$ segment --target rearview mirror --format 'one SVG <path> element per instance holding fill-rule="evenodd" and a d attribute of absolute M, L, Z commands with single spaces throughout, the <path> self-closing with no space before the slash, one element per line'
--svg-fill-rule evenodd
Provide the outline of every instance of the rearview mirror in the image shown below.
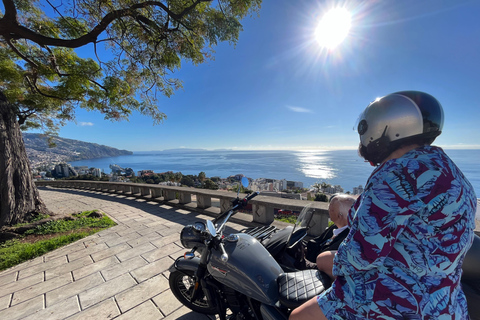
<path fill-rule="evenodd" d="M 247 188 L 249 186 L 249 182 L 248 178 L 244 177 L 242 177 L 241 181 L 241 185 L 245 188 Z"/>

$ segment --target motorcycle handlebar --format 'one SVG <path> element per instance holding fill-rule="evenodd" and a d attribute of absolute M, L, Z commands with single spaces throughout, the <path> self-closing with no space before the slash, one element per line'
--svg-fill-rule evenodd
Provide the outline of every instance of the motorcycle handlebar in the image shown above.
<path fill-rule="evenodd" d="M 257 191 L 255 192 L 253 192 L 246 196 L 245 199 L 248 202 L 249 201 L 258 195 L 260 193 Z"/>
<path fill-rule="evenodd" d="M 230 213 L 230 211 L 233 211 L 232 215 L 237 210 L 247 205 L 248 201 L 249 201 L 258 195 L 259 195 L 260 192 L 256 191 L 251 193 L 244 198 L 243 199 L 239 199 L 237 198 L 232 201 L 232 207 L 230 210 L 223 213 L 212 221 L 215 224 L 225 218 L 226 215 Z"/>

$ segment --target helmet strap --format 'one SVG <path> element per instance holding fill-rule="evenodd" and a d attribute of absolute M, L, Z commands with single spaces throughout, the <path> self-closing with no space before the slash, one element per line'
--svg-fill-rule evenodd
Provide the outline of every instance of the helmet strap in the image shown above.
<path fill-rule="evenodd" d="M 392 144 L 391 144 L 389 139 L 386 134 L 388 126 L 386 126 L 383 133 L 381 137 L 374 141 L 370 142 L 366 148 L 366 155 L 369 158 L 363 157 L 375 166 L 379 164 L 393 152 Z"/>

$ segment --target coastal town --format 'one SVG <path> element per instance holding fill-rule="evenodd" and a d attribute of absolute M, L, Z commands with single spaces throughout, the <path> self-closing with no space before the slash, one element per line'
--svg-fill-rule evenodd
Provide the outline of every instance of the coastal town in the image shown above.
<path fill-rule="evenodd" d="M 73 166 L 68 163 L 80 159 L 89 159 L 121 155 L 132 154 L 126 150 L 119 150 L 111 147 L 75 140 L 55 137 L 55 148 L 49 147 L 47 138 L 37 134 L 24 134 L 24 140 L 28 156 L 35 180 L 75 179 L 86 180 L 97 180 L 117 182 L 126 182 L 160 184 L 174 186 L 182 186 L 220 190 L 235 190 L 238 186 L 238 182 L 244 175 L 238 174 L 227 177 L 208 177 L 202 172 L 196 175 L 185 175 L 180 172 L 156 172 L 146 169 L 135 172 L 132 168 L 123 168 L 116 164 L 110 164 L 110 172 L 106 172 L 102 169 L 88 166 Z M 250 183 L 248 189 L 252 191 L 257 191 L 274 196 L 297 199 L 315 198 L 316 193 L 331 194 L 341 193 L 360 194 L 363 190 L 361 185 L 350 190 L 345 190 L 339 185 L 333 185 L 323 182 L 316 183 L 311 186 L 305 186 L 303 182 L 284 179 L 261 178 L 253 179 L 248 177 Z"/>
<path fill-rule="evenodd" d="M 201 172 L 197 175 L 184 175 L 180 172 L 169 171 L 165 172 L 157 173 L 152 170 L 142 170 L 135 173 L 133 169 L 129 168 L 123 168 L 115 164 L 110 165 L 111 173 L 105 173 L 99 168 L 84 166 L 72 166 L 66 162 L 62 162 L 57 164 L 43 167 L 44 170 L 34 170 L 34 179 L 39 180 L 71 179 L 88 180 L 99 180 L 115 182 L 129 182 L 146 183 L 173 186 L 182 186 L 202 188 L 217 190 L 237 190 L 239 182 L 245 175 L 241 174 L 232 175 L 226 178 L 218 177 L 206 177 L 205 173 Z M 331 185 L 324 182 L 305 187 L 302 181 L 290 181 L 285 179 L 253 178 L 247 177 L 249 180 L 248 190 L 261 192 L 265 195 L 277 196 L 294 199 L 308 199 L 313 198 L 320 192 L 326 194 L 347 193 L 355 195 L 364 191 L 362 186 L 355 187 L 352 191 L 346 191 L 339 185 Z"/>

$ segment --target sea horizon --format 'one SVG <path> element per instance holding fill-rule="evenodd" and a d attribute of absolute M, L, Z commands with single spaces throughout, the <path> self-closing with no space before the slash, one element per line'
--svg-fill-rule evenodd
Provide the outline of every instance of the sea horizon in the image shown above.
<path fill-rule="evenodd" d="M 352 191 L 354 187 L 363 186 L 374 168 L 357 155 L 357 151 L 352 149 L 338 150 L 229 150 L 225 149 L 215 150 L 179 148 L 162 151 L 137 151 L 130 155 L 75 161 L 69 163 L 73 166 L 85 166 L 99 168 L 106 173 L 110 173 L 109 164 L 116 164 L 124 168 L 132 168 L 136 173 L 141 170 L 152 170 L 156 173 L 171 171 L 180 172 L 185 175 L 191 174 L 196 175 L 203 171 L 207 177 L 218 177 L 225 178 L 232 175 L 241 174 L 253 179 L 262 178 L 303 182 L 305 189 L 316 183 L 324 182 L 334 185 L 341 185 L 345 191 Z M 472 184 L 477 195 L 480 196 L 480 167 L 477 162 L 480 157 L 480 149 L 444 149 Z"/>

